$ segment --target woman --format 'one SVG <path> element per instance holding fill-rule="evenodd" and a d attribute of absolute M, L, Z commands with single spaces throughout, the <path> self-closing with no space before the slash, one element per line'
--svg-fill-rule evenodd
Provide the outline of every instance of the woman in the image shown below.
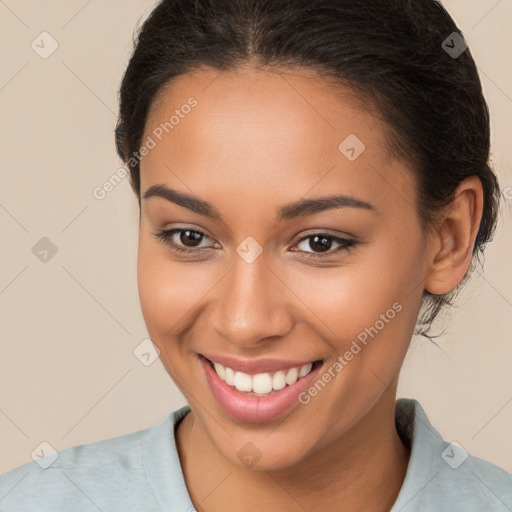
<path fill-rule="evenodd" d="M 432 321 L 465 281 L 495 229 L 499 196 L 498 181 L 489 166 L 489 118 L 475 64 L 458 28 L 443 7 L 435 0 L 283 0 L 162 0 L 143 26 L 120 89 L 120 115 L 115 137 L 119 154 L 127 165 L 140 208 L 138 284 L 144 320 L 164 366 L 189 403 L 150 429 L 61 451 L 57 460 L 18 467 L 1 477 L 0 510 L 277 511 L 288 510 L 413 511 L 512 511 L 512 476 L 495 465 L 472 456 L 461 447 L 443 440 L 416 399 L 395 400 L 399 372 L 415 329 L 428 338 Z"/>

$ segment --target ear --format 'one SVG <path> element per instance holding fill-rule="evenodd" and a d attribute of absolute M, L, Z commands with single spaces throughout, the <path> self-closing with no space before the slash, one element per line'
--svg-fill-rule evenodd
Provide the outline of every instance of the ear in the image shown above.
<path fill-rule="evenodd" d="M 441 221 L 435 231 L 430 237 L 427 273 L 425 288 L 428 292 L 438 295 L 445 294 L 453 290 L 463 278 L 470 264 L 474 245 L 482 217 L 483 205 L 483 189 L 480 179 L 474 175 L 463 181 L 456 190 L 454 200 L 444 213 Z"/>

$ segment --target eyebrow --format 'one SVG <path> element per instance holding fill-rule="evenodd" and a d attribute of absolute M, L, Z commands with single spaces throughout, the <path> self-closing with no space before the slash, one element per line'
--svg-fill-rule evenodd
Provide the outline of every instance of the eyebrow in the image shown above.
<path fill-rule="evenodd" d="M 287 221 L 302 216 L 306 216 L 333 209 L 337 209 L 345 207 L 349 207 L 367 210 L 377 212 L 377 209 L 369 203 L 352 196 L 340 195 L 334 195 L 325 197 L 309 199 L 302 199 L 283 206 L 278 210 L 277 217 L 277 221 Z M 216 219 L 223 220 L 219 211 L 207 201 L 198 198 L 169 188 L 162 184 L 152 185 L 146 191 L 142 197 L 146 200 L 152 197 L 160 197 L 166 200 L 205 216 Z"/>

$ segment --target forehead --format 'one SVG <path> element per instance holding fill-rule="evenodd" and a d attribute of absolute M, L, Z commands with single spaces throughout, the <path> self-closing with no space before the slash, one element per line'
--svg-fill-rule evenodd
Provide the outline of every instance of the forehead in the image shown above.
<path fill-rule="evenodd" d="M 179 125 L 172 128 L 173 139 L 189 139 L 195 137 L 205 151 L 206 144 L 213 140 L 216 145 L 224 140 L 234 146 L 238 142 L 257 144 L 268 143 L 274 148 L 281 143 L 284 150 L 296 144 L 301 137 L 309 143 L 306 148 L 309 153 L 313 147 L 319 147 L 318 141 L 326 140 L 326 145 L 349 133 L 358 132 L 363 136 L 376 125 L 378 120 L 364 109 L 365 101 L 351 90 L 323 79 L 311 70 L 284 70 L 271 68 L 257 69 L 251 67 L 228 71 L 220 71 L 209 68 L 203 68 L 179 76 L 161 89 L 151 105 L 145 131 L 150 134 L 152 129 L 169 120 L 175 113 L 179 114 L 193 98 L 198 103 L 190 112 L 180 116 Z M 376 130 L 372 135 L 372 143 L 384 146 L 384 138 Z M 379 122 L 378 130 L 384 128 Z"/>
<path fill-rule="evenodd" d="M 314 188 L 321 193 L 339 191 L 348 194 L 386 197 L 385 183 L 407 179 L 399 170 L 400 164 L 392 160 L 386 149 L 386 128 L 364 108 L 364 101 L 350 90 L 329 82 L 310 71 L 290 71 L 248 68 L 228 72 L 204 68 L 177 77 L 172 83 L 162 89 L 151 105 L 143 140 L 151 136 L 157 144 L 141 162 L 141 191 L 156 183 L 166 183 L 188 188 L 198 195 L 227 194 L 235 190 L 241 201 L 259 194 L 272 194 L 284 203 L 289 199 L 303 196 Z M 356 150 L 356 159 L 350 151 L 351 146 Z M 388 175 L 384 178 L 382 173 L 385 168 Z M 154 135 L 161 132 L 161 140 Z"/>

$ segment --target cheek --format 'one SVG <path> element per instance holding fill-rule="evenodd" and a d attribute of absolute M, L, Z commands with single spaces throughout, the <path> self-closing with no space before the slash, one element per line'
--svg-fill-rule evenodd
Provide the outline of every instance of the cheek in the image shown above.
<path fill-rule="evenodd" d="M 173 350 L 186 349 L 186 335 L 197 323 L 200 318 L 199 312 L 202 304 L 219 281 L 219 275 L 209 270 L 200 263 L 190 263 L 173 261 L 165 245 L 161 242 L 153 240 L 149 229 L 145 233 L 141 230 L 139 237 L 137 268 L 138 289 L 142 313 L 152 341 L 162 351 L 167 352 Z M 171 342 L 178 339 L 181 344 Z"/>
<path fill-rule="evenodd" d="M 417 314 L 414 310 L 421 295 L 421 287 L 418 294 L 411 293 L 410 283 L 414 281 L 415 273 L 409 271 L 406 263 L 402 261 L 400 271 L 389 268 L 389 262 L 380 267 L 368 264 L 359 264 L 351 268 L 338 268 L 334 272 L 324 275 L 318 274 L 313 278 L 311 274 L 295 275 L 293 280 L 294 288 L 299 296 L 303 295 L 303 303 L 313 311 L 324 326 L 327 337 L 334 335 L 342 339 L 355 336 L 374 324 L 384 315 L 388 319 L 398 318 L 397 310 L 413 316 Z"/>
<path fill-rule="evenodd" d="M 150 239 L 151 235 L 140 232 L 139 239 L 137 269 L 138 290 L 142 312 L 149 333 L 153 342 L 160 348 L 165 337 L 172 333 L 174 325 L 186 316 L 186 312 L 190 308 L 189 303 L 193 303 L 194 283 L 183 269 L 183 265 L 178 265 L 165 256 L 165 248 L 161 244 Z"/>
<path fill-rule="evenodd" d="M 142 313 L 149 336 L 160 352 L 159 357 L 166 370 L 176 385 L 186 394 L 186 390 L 183 386 L 186 376 L 185 360 L 178 353 L 186 347 L 174 341 L 180 338 L 180 332 L 187 329 L 186 324 L 192 322 L 188 313 L 193 310 L 193 303 L 199 299 L 195 296 L 193 276 L 183 270 L 186 266 L 173 263 L 166 255 L 165 247 L 161 247 L 150 239 L 150 235 L 140 234 L 137 265 L 137 273 L 138 289 Z"/>
<path fill-rule="evenodd" d="M 404 356 L 412 336 L 421 304 L 422 291 L 421 239 L 413 231 L 406 242 L 398 235 L 376 242 L 352 265 L 340 267 L 324 273 L 317 270 L 317 277 L 296 275 L 293 281 L 298 289 L 308 290 L 304 301 L 320 320 L 315 322 L 319 327 L 335 353 L 341 355 L 350 350 L 353 340 L 364 349 L 358 358 L 361 362 L 371 360 L 379 363 L 383 361 L 399 363 L 400 358 Z M 357 346 L 352 350 L 358 351 Z"/>

